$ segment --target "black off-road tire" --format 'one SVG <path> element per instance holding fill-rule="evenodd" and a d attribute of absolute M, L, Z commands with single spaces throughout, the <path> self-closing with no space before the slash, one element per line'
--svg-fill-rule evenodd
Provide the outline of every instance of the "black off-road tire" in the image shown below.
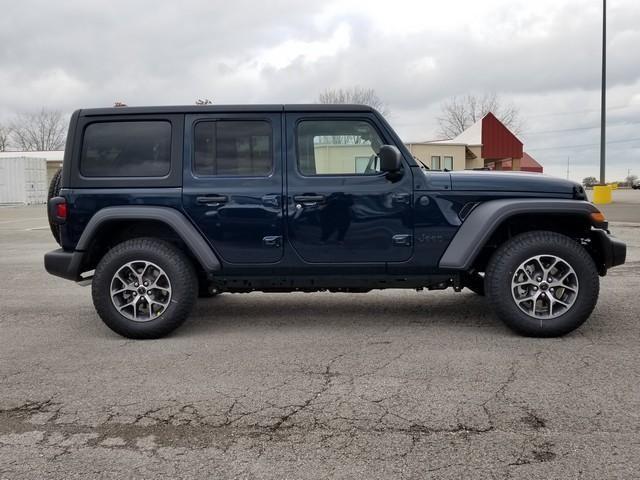
<path fill-rule="evenodd" d="M 107 326 L 115 332 L 123 336 L 134 339 L 150 339 L 162 337 L 173 331 L 186 320 L 195 303 L 198 290 L 197 276 L 193 264 L 182 251 L 170 243 L 152 238 L 137 238 L 120 243 L 108 252 L 101 260 L 95 270 L 92 285 L 92 294 L 94 305 L 98 314 Z M 116 272 L 125 264 L 133 261 L 142 261 L 151 262 L 164 270 L 170 282 L 171 288 L 171 300 L 168 307 L 158 317 L 142 322 L 131 320 L 119 313 L 111 299 L 111 282 Z"/>
<path fill-rule="evenodd" d="M 54 197 L 58 196 L 61 189 L 61 178 L 62 170 L 58 169 L 53 176 L 48 189 L 47 201 Z M 60 244 L 60 236 L 59 225 L 53 222 L 49 218 L 49 225 L 53 236 L 57 243 Z"/>
<path fill-rule="evenodd" d="M 535 337 L 555 337 L 564 335 L 580 327 L 591 314 L 597 302 L 599 291 L 599 279 L 596 265 L 587 251 L 573 239 L 558 233 L 547 231 L 532 231 L 515 236 L 503 244 L 493 255 L 487 267 L 485 276 L 486 296 L 497 315 L 506 325 L 519 334 Z M 522 263 L 537 255 L 554 255 L 566 261 L 574 270 L 579 284 L 578 292 L 572 305 L 562 314 L 554 318 L 544 319 L 535 318 L 522 311 L 517 305 L 512 294 L 512 280 L 515 272 Z"/>

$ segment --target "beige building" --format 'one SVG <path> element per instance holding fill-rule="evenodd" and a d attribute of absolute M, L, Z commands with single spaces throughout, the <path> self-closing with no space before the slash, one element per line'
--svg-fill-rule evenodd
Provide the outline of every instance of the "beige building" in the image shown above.
<path fill-rule="evenodd" d="M 364 173 L 374 153 L 370 144 L 314 144 L 314 151 L 315 166 L 317 174 L 341 174 Z"/>
<path fill-rule="evenodd" d="M 430 168 L 436 170 L 452 170 L 479 169 L 528 171 L 542 173 L 543 169 L 539 163 L 523 150 L 523 143 L 499 121 L 491 112 L 456 137 L 450 140 L 418 142 L 405 144 L 412 154 Z"/>
<path fill-rule="evenodd" d="M 461 143 L 444 143 L 423 142 L 419 143 L 407 143 L 406 145 L 412 155 L 433 170 L 440 170 L 444 169 L 451 170 L 463 170 L 467 168 L 466 155 L 466 145 Z"/>

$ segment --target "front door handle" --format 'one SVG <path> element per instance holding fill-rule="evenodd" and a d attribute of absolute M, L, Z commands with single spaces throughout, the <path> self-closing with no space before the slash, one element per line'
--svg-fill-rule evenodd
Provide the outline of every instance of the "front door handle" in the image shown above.
<path fill-rule="evenodd" d="M 410 204 L 411 200 L 411 195 L 408 193 L 396 193 L 392 195 L 393 202 L 397 203 L 406 204 Z"/>
<path fill-rule="evenodd" d="M 197 197 L 196 202 L 199 204 L 204 204 L 208 206 L 218 206 L 227 202 L 229 198 L 225 195 L 213 195 L 211 196 L 203 196 Z"/>
<path fill-rule="evenodd" d="M 393 235 L 392 240 L 392 244 L 395 246 L 411 246 L 412 244 L 412 239 L 413 241 L 412 235 L 408 234 L 396 234 L 398 235 Z"/>
<path fill-rule="evenodd" d="M 295 202 L 298 202 L 304 204 L 316 204 L 322 202 L 324 202 L 326 197 L 323 195 L 296 195 L 293 197 Z"/>

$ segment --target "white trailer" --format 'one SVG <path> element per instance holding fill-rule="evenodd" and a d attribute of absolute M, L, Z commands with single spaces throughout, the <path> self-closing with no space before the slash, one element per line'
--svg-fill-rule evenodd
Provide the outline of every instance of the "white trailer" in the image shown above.
<path fill-rule="evenodd" d="M 0 158 L 0 204 L 41 204 L 46 203 L 48 187 L 47 182 L 47 162 L 45 158 L 23 157 L 11 157 L 7 158 Z"/>

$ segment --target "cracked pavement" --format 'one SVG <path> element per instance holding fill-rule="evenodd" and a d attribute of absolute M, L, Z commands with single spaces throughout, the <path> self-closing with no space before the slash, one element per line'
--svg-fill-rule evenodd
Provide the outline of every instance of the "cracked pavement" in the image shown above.
<path fill-rule="evenodd" d="M 494 318 L 485 300 L 469 292 L 421 292 L 394 290 L 364 294 L 228 294 L 199 302 L 190 320 L 172 336 L 158 341 L 133 341 L 121 338 L 103 326 L 92 307 L 89 289 L 47 275 L 42 266 L 42 253 L 56 247 L 46 227 L 43 208 L 0 208 L 0 479 L 79 478 L 334 478 L 577 478 L 636 478 L 640 467 L 640 296 L 640 224 L 612 224 L 612 231 L 629 243 L 628 263 L 602 279 L 601 298 L 593 315 L 579 331 L 560 339 L 529 339 L 515 336 Z"/>

